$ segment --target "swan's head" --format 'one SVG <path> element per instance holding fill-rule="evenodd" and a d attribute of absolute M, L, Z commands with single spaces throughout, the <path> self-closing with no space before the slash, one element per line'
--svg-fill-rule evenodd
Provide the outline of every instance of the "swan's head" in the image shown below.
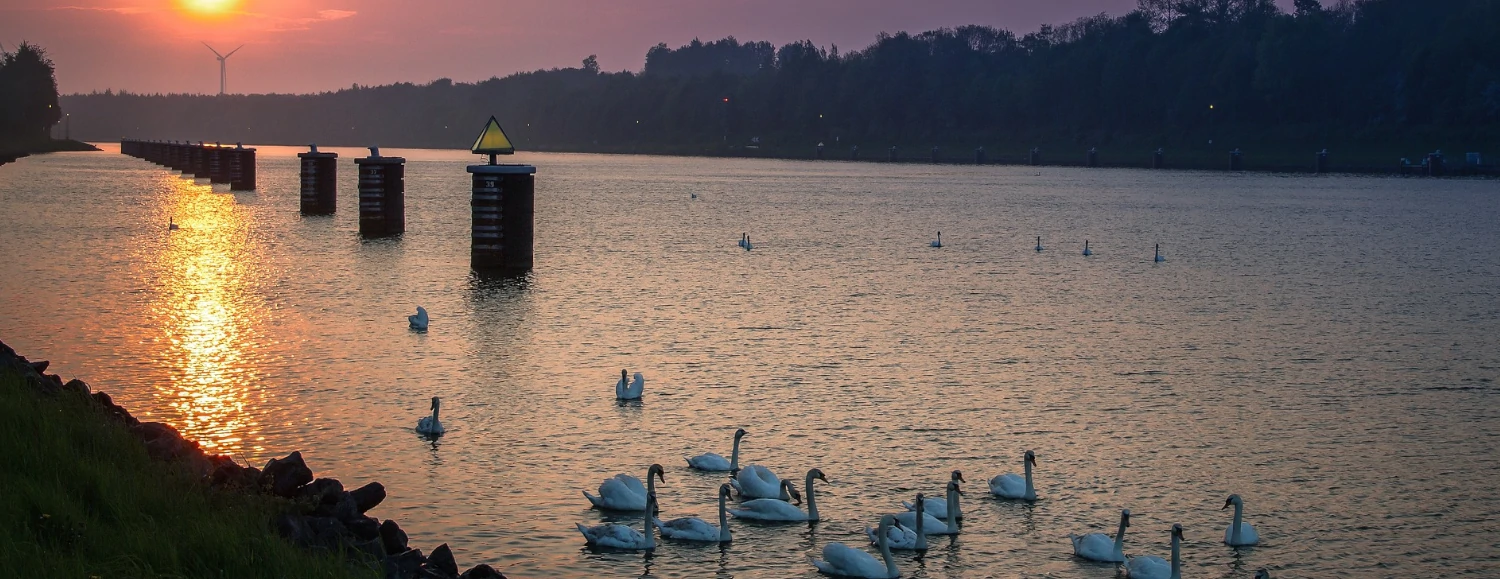
<path fill-rule="evenodd" d="M 743 428 L 739 428 L 735 433 L 734 438 L 737 440 L 743 437 L 749 433 Z"/>
<path fill-rule="evenodd" d="M 958 482 L 950 480 L 947 486 L 947 492 L 962 495 L 964 494 Z"/>
<path fill-rule="evenodd" d="M 722 484 L 719 488 L 719 496 L 722 498 L 726 498 L 730 497 L 732 492 L 730 484 Z"/>
<path fill-rule="evenodd" d="M 1024 461 L 1032 466 L 1036 466 L 1036 457 L 1034 452 L 1030 450 L 1026 450 L 1024 454 Z"/>
<path fill-rule="evenodd" d="M 1231 506 L 1242 506 L 1243 504 L 1242 499 L 1236 494 L 1232 494 L 1227 498 L 1225 503 L 1221 510 L 1227 509 Z"/>
<path fill-rule="evenodd" d="M 1121 517 L 1121 525 L 1125 527 L 1130 527 L 1130 513 L 1129 509 L 1123 509 Z"/>
<path fill-rule="evenodd" d="M 964 478 L 960 470 L 952 470 L 950 481 L 964 482 L 968 482 Z"/>
<path fill-rule="evenodd" d="M 886 531 L 892 527 L 899 526 L 899 525 L 894 515 L 888 515 L 890 514 L 882 516 L 879 525 L 880 529 L 879 538 L 884 539 L 887 535 Z"/>
<path fill-rule="evenodd" d="M 826 483 L 828 482 L 827 478 L 821 470 L 817 468 L 813 468 L 808 471 L 807 476 L 810 486 L 810 481 L 814 479 L 820 480 Z"/>
<path fill-rule="evenodd" d="M 792 483 L 787 480 L 783 480 L 781 483 L 782 490 L 792 499 L 793 504 L 798 505 L 802 505 L 802 499 L 800 493 Z"/>
<path fill-rule="evenodd" d="M 1175 524 L 1171 527 L 1170 531 L 1173 537 L 1180 541 L 1185 540 L 1183 533 L 1183 527 L 1179 524 Z"/>
<path fill-rule="evenodd" d="M 664 476 L 664 468 L 659 464 L 652 464 L 648 470 L 648 478 L 649 480 L 653 474 L 663 483 L 665 483 Z"/>
<path fill-rule="evenodd" d="M 431 409 L 435 411 L 439 409 L 440 405 L 440 398 L 435 396 L 431 398 Z"/>
<path fill-rule="evenodd" d="M 1269 574 L 1268 570 L 1264 569 L 1258 569 L 1254 577 L 1256 579 L 1271 579 L 1271 575 Z"/>
<path fill-rule="evenodd" d="M 417 311 L 418 315 L 425 315 L 428 313 L 427 312 L 424 307 L 420 306 L 417 306 Z"/>
<path fill-rule="evenodd" d="M 919 518 L 925 510 L 924 507 L 925 497 L 923 493 L 918 493 L 914 504 L 916 513 Z"/>
<path fill-rule="evenodd" d="M 627 370 L 622 368 L 621 373 L 621 379 L 623 380 L 627 380 L 627 375 L 628 377 Z"/>

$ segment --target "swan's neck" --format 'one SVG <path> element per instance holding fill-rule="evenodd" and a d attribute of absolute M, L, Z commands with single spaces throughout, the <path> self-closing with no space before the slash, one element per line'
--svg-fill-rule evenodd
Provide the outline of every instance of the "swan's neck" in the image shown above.
<path fill-rule="evenodd" d="M 648 472 L 647 481 L 647 495 L 649 496 L 654 494 L 655 486 L 654 488 L 655 481 L 653 475 L 655 473 Z"/>
<path fill-rule="evenodd" d="M 433 423 L 437 423 L 439 419 L 439 406 L 434 406 L 432 410 L 431 419 Z"/>
<path fill-rule="evenodd" d="M 1035 491 L 1033 481 L 1033 469 L 1031 460 L 1026 460 L 1024 465 L 1025 483 L 1025 499 L 1030 500 L 1035 499 Z"/>
<path fill-rule="evenodd" d="M 718 500 L 719 514 L 719 524 L 720 530 L 719 537 L 720 541 L 730 541 L 731 537 L 727 521 L 726 502 L 726 498 L 725 494 L 721 493 Z"/>
<path fill-rule="evenodd" d="M 888 577 L 894 578 L 899 576 L 899 572 L 896 566 L 889 544 L 888 534 L 890 530 L 888 526 L 883 524 L 878 535 L 877 540 L 878 546 L 886 567 Z M 922 537 L 919 531 L 919 537 Z"/>
<path fill-rule="evenodd" d="M 947 506 L 946 523 L 950 531 L 957 527 L 957 518 L 959 506 L 959 497 L 958 492 L 954 490 L 950 490 L 947 494 L 946 499 Z"/>
<path fill-rule="evenodd" d="M 917 550 L 925 550 L 927 546 L 924 529 L 925 510 L 923 506 L 925 499 L 917 502 L 916 514 L 915 518 L 916 546 Z"/>
<path fill-rule="evenodd" d="M 654 549 L 655 545 L 655 530 L 653 510 L 653 504 L 648 503 L 644 520 L 645 549 Z"/>
<path fill-rule="evenodd" d="M 1171 544 L 1171 579 L 1180 579 L 1181 575 L 1180 546 L 1180 541 L 1174 532 Z"/>
<path fill-rule="evenodd" d="M 741 438 L 737 436 L 734 440 L 732 452 L 730 470 L 735 471 L 739 471 L 738 462 Z"/>
<path fill-rule="evenodd" d="M 1123 551 L 1123 541 L 1127 526 L 1125 518 L 1122 517 L 1114 542 L 1114 549 L 1117 551 Z"/>
<path fill-rule="evenodd" d="M 1234 515 L 1232 523 L 1230 535 L 1232 544 L 1240 541 L 1242 521 L 1243 511 L 1243 502 L 1237 502 L 1234 506 Z"/>
<path fill-rule="evenodd" d="M 808 521 L 819 521 L 819 516 L 815 497 L 814 478 L 812 474 L 806 475 L 805 486 L 807 494 L 808 514 Z"/>

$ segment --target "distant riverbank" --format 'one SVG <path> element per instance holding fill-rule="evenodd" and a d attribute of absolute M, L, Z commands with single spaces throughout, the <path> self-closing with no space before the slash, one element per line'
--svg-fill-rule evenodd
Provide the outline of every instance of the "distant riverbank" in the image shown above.
<path fill-rule="evenodd" d="M 31 143 L 0 143 L 0 165 L 2 165 L 33 154 L 69 151 L 99 151 L 100 149 L 90 144 L 75 140 L 65 139 L 61 140 L 50 140 Z"/>

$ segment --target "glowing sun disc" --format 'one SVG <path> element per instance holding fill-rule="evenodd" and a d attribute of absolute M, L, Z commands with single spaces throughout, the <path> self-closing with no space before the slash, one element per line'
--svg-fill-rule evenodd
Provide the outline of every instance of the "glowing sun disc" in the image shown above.
<path fill-rule="evenodd" d="M 189 13 L 206 16 L 211 16 L 224 15 L 233 12 L 241 0 L 178 0 L 178 3 L 181 8 Z"/>

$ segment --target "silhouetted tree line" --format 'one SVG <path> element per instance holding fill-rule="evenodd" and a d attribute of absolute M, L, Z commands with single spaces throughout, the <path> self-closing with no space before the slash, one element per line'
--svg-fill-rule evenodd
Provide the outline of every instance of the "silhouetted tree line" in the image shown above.
<path fill-rule="evenodd" d="M 0 51 L 0 144 L 23 144 L 49 140 L 49 130 L 62 118 L 53 65 L 42 48 L 24 42 L 13 52 Z"/>
<path fill-rule="evenodd" d="M 1496 143 L 1500 121 L 1500 5 L 1496 0 L 1345 0 L 1325 6 L 1314 0 L 1298 0 L 1289 14 L 1269 0 L 1140 0 L 1138 9 L 1122 16 L 1100 15 L 1022 35 L 982 26 L 880 35 L 871 46 L 844 54 L 803 41 L 780 46 L 729 39 L 649 49 L 644 72 L 602 73 L 592 56 L 579 68 L 527 72 L 471 84 L 444 79 L 425 85 L 358 86 L 316 95 L 201 96 L 106 93 L 65 97 L 78 132 L 92 138 L 213 139 L 262 143 L 466 147 L 489 115 L 495 113 L 522 149 L 700 152 L 745 146 L 758 136 L 763 151 L 806 155 L 820 141 L 836 156 L 859 144 L 871 155 L 896 144 L 918 157 L 937 144 L 959 157 L 975 146 L 1039 146 L 1081 151 L 1085 147 L 1200 147 L 1213 138 L 1225 149 L 1244 143 L 1325 146 L 1479 147 Z"/>

